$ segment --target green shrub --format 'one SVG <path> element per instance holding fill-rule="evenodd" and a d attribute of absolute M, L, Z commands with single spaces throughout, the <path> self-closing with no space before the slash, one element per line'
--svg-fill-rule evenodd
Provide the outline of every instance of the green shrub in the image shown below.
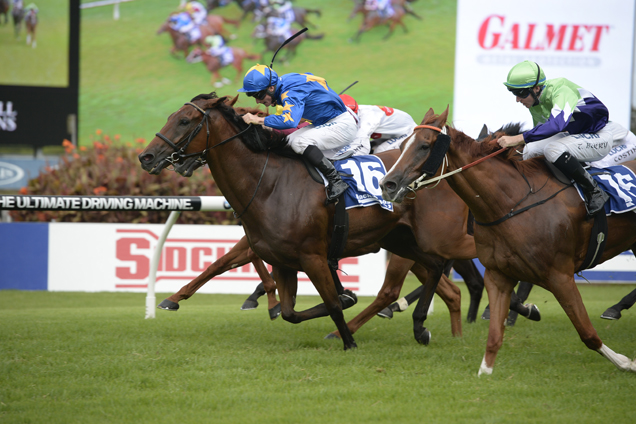
<path fill-rule="evenodd" d="M 58 166 L 48 167 L 35 178 L 29 181 L 28 186 L 20 190 L 20 194 L 42 195 L 140 196 L 221 196 L 207 168 L 196 171 L 190 179 L 166 170 L 159 175 L 150 175 L 140 167 L 137 155 L 143 150 L 144 139 L 138 139 L 134 142 L 120 143 L 117 135 L 113 140 L 98 129 L 92 147 L 82 147 L 78 150 L 66 139 L 63 144 L 66 152 L 61 158 Z M 170 211 L 11 211 L 13 221 L 104 222 L 141 223 L 165 223 Z M 232 224 L 237 222 L 230 212 L 189 212 L 181 214 L 179 223 L 202 224 Z"/>

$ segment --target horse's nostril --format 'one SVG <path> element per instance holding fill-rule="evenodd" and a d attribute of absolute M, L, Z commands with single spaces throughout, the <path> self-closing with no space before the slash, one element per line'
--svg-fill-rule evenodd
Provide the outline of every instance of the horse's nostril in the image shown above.
<path fill-rule="evenodd" d="M 392 192 L 395 191 L 396 187 L 396 183 L 391 181 L 388 181 L 383 184 L 385 188 L 388 192 Z"/>
<path fill-rule="evenodd" d="M 154 155 L 150 154 L 146 154 L 144 155 L 139 155 L 139 158 L 140 162 L 145 163 L 152 161 L 154 157 Z"/>

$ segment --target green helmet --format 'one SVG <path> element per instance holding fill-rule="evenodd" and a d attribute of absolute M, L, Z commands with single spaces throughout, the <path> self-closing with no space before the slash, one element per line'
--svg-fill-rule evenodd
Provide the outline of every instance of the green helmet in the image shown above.
<path fill-rule="evenodd" d="M 546 81 L 545 75 L 542 69 L 534 62 L 526 60 L 514 66 L 508 74 L 507 81 L 503 83 L 510 90 L 514 89 L 529 88 L 539 85 L 543 85 Z"/>

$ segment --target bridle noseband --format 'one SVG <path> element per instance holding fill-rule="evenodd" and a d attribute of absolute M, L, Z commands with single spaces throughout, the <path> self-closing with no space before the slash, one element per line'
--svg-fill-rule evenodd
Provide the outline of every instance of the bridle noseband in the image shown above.
<path fill-rule="evenodd" d="M 250 123 L 246 128 L 233 136 L 218 143 L 210 147 L 209 144 L 210 132 L 208 120 L 211 109 L 204 110 L 192 102 L 188 102 L 183 105 L 188 105 L 193 107 L 199 111 L 203 116 L 201 121 L 191 132 L 178 142 L 174 142 L 159 132 L 155 134 L 175 150 L 171 155 L 164 159 L 174 167 L 180 160 L 198 156 L 196 160 L 200 163 L 199 167 L 205 165 L 207 162 L 206 156 L 209 150 L 224 144 L 242 135 L 253 127 Z M 206 128 L 206 148 L 200 152 L 185 154 L 186 150 L 194 138 L 201 130 L 205 122 Z M 258 140 L 260 145 L 260 137 Z M 181 147 L 178 146 L 183 143 Z"/>

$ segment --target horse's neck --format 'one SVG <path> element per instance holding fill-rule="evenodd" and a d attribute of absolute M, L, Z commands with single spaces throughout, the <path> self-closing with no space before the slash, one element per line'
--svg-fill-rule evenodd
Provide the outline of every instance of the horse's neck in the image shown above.
<path fill-rule="evenodd" d="M 449 180 L 450 185 L 468 206 L 478 221 L 487 222 L 494 221 L 507 213 L 529 192 L 530 188 L 520 173 L 509 164 L 496 158 L 490 158 L 453 176 Z M 455 148 L 452 144 L 449 153 L 449 160 L 452 165 L 450 171 L 470 164 L 483 157 L 470 153 L 467 149 Z"/>

